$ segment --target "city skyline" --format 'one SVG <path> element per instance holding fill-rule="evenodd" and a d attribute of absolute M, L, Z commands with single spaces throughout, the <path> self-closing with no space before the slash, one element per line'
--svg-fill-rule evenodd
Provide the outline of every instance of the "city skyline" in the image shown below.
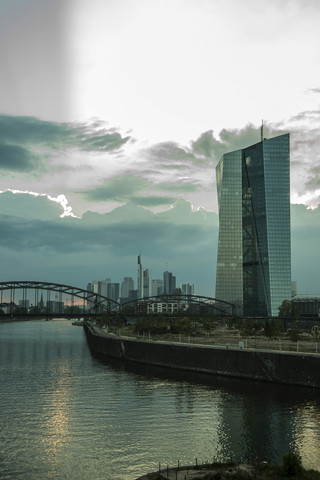
<path fill-rule="evenodd" d="M 137 257 L 137 273 L 136 278 L 126 276 L 118 277 L 118 282 L 113 282 L 111 278 L 106 278 L 98 280 L 91 280 L 87 285 L 86 289 L 117 301 L 118 299 L 134 300 L 134 299 L 161 295 L 164 294 L 171 294 L 180 289 L 181 293 L 193 295 L 195 291 L 194 283 L 187 283 L 177 282 L 176 276 L 167 270 L 163 271 L 160 278 L 156 278 L 152 273 L 152 269 L 148 268 L 144 269 L 141 252 Z M 118 294 L 117 298 L 113 295 L 116 290 Z"/>
<path fill-rule="evenodd" d="M 90 278 L 117 277 L 118 273 L 135 278 L 137 265 L 130 265 L 132 256 L 142 249 L 145 265 L 149 265 L 157 278 L 165 269 L 195 283 L 198 295 L 214 296 L 218 233 L 218 207 L 216 191 L 215 168 L 222 154 L 259 142 L 261 118 L 264 118 L 266 138 L 290 132 L 291 139 L 292 279 L 297 281 L 298 294 L 320 294 L 320 274 L 317 264 L 320 229 L 320 187 L 318 146 L 320 139 L 320 64 L 318 57 L 320 42 L 317 21 L 320 11 L 319 3 L 314 0 L 286 2 L 271 0 L 258 9 L 255 0 L 216 2 L 197 0 L 172 2 L 165 0 L 124 0 L 120 2 L 87 1 L 69 2 L 26 0 L 22 2 L 3 2 L 0 7 L 1 63 L 3 67 L 0 94 L 0 209 L 2 280 L 37 280 L 84 286 Z M 254 60 L 255 68 L 248 73 L 248 67 Z M 267 58 L 271 68 L 265 68 Z"/>

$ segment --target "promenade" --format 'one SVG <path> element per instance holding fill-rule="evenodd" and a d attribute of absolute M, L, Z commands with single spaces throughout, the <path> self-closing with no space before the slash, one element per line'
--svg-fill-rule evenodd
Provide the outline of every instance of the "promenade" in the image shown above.
<path fill-rule="evenodd" d="M 298 342 L 292 342 L 285 333 L 277 338 L 266 338 L 263 334 L 258 335 L 242 336 L 238 329 L 230 330 L 224 327 L 219 327 L 213 330 L 209 334 L 193 335 L 189 336 L 180 334 L 152 334 L 147 331 L 134 333 L 131 327 L 114 328 L 108 329 L 105 327 L 99 327 L 95 326 L 96 331 L 101 334 L 113 332 L 129 338 L 168 342 L 196 345 L 202 345 L 220 347 L 228 349 L 251 349 L 277 351 L 297 353 L 320 354 L 320 339 L 318 343 L 313 336 L 308 334 L 302 334 Z"/>

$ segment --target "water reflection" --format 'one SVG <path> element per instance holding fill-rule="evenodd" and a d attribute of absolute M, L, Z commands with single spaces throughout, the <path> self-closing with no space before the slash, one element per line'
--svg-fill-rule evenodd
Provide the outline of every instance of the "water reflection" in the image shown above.
<path fill-rule="evenodd" d="M 178 459 L 183 463 L 206 460 L 253 459 L 276 461 L 291 447 L 301 453 L 305 466 L 320 469 L 320 414 L 319 391 L 285 386 L 277 386 L 249 381 L 214 377 L 115 361 L 103 362 L 90 354 L 83 331 L 67 322 L 31 322 L 0 326 L 0 420 L 2 429 L 0 440 L 0 475 L 2 479 L 29 480 L 36 478 L 67 478 L 73 480 L 84 478 L 119 480 L 131 480 L 149 471 L 156 470 L 160 461 L 162 465 L 176 465 Z"/>
<path fill-rule="evenodd" d="M 298 408 L 294 415 L 293 430 L 293 438 L 292 442 L 296 447 L 305 463 L 311 466 L 311 468 L 320 469 L 320 457 L 319 453 L 320 437 L 320 419 L 319 402 L 307 402 L 306 404 Z"/>
<path fill-rule="evenodd" d="M 54 373 L 47 384 L 47 389 L 43 398 L 44 404 L 44 409 L 45 413 L 42 418 L 41 429 L 42 448 L 45 453 L 46 460 L 51 467 L 52 471 L 55 471 L 56 464 L 60 461 L 59 456 L 63 454 L 66 447 L 71 440 L 70 427 L 71 392 L 70 390 L 72 375 L 72 362 L 64 359 L 58 358 L 51 368 Z"/>
<path fill-rule="evenodd" d="M 290 449 L 299 452 L 306 467 L 320 470 L 320 406 L 319 391 L 305 388 L 256 382 L 211 376 L 131 363 L 126 363 L 113 359 L 103 359 L 91 353 L 97 362 L 116 372 L 122 371 L 133 374 L 139 380 L 135 383 L 137 391 L 143 388 L 142 379 L 149 382 L 156 381 L 159 388 L 159 380 L 171 386 L 171 392 L 174 396 L 176 413 L 187 418 L 189 425 L 193 430 L 195 444 L 204 448 L 203 460 L 216 460 L 225 461 L 232 458 L 241 461 L 266 460 L 272 462 L 281 462 L 283 455 Z M 200 401 L 202 410 L 201 417 L 192 413 L 198 411 Z M 203 439 L 210 437 L 210 448 L 204 444 Z M 145 389 L 143 395 L 148 395 Z"/>

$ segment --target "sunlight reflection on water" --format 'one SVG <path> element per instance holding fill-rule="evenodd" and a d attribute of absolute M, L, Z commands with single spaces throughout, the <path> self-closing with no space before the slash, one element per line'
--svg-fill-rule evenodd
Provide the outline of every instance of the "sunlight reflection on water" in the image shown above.
<path fill-rule="evenodd" d="M 254 459 L 277 461 L 291 448 L 300 452 L 306 467 L 320 469 L 320 407 L 319 392 L 301 388 L 277 387 L 266 384 L 185 374 L 137 365 L 124 365 L 118 361 L 101 362 L 90 354 L 82 328 L 72 326 L 70 321 L 34 321 L 0 324 L 0 377 L 1 381 L 0 402 L 1 406 L 0 475 L 2 479 L 29 480 L 38 478 L 131 480 L 149 471 L 156 470 L 160 461 L 162 466 L 193 463 L 196 458 L 200 461 L 240 459 L 246 461 Z"/>

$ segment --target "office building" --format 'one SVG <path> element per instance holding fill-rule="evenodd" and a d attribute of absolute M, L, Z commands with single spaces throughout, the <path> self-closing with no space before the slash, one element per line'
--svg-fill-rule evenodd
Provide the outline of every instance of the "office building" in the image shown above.
<path fill-rule="evenodd" d="M 163 280 L 161 279 L 153 279 L 152 282 L 152 296 L 158 296 L 162 294 L 163 294 Z"/>
<path fill-rule="evenodd" d="M 190 284 L 191 283 L 187 284 L 180 284 L 180 287 L 182 294 L 187 295 L 194 295 L 194 284 Z"/>
<path fill-rule="evenodd" d="M 46 303 L 46 307 L 47 311 L 51 313 L 62 314 L 64 313 L 64 302 L 60 301 L 47 301 Z"/>
<path fill-rule="evenodd" d="M 151 294 L 151 273 L 149 269 L 147 269 L 143 271 L 143 297 L 149 297 Z"/>
<path fill-rule="evenodd" d="M 30 308 L 30 301 L 27 299 L 22 299 L 24 300 L 19 300 L 19 307 L 25 308 L 26 309 Z"/>
<path fill-rule="evenodd" d="M 137 284 L 138 298 L 143 298 L 143 269 L 141 261 L 141 255 L 138 255 L 138 260 L 137 279 Z"/>
<path fill-rule="evenodd" d="M 94 280 L 90 283 L 87 284 L 87 290 L 91 292 L 96 293 L 105 297 L 108 297 L 108 285 L 110 284 L 111 280 L 112 279 L 108 278 L 104 280 Z M 88 304 L 92 305 L 93 303 L 89 301 Z M 104 303 L 106 306 L 107 302 L 108 301 L 106 301 L 102 303 Z"/>
<path fill-rule="evenodd" d="M 258 143 L 249 147 L 224 154 L 216 168 L 219 214 L 219 231 L 216 288 L 215 298 L 236 304 L 237 313 L 250 316 L 277 316 L 279 307 L 284 299 L 291 299 L 291 250 L 290 227 L 290 156 L 289 133 L 269 139 L 263 139 Z"/>
<path fill-rule="evenodd" d="M 133 290 L 134 290 L 134 282 L 132 278 L 133 277 L 124 277 L 124 278 L 121 284 L 121 295 L 120 295 L 122 299 L 124 298 L 129 299 L 129 292 Z"/>
<path fill-rule="evenodd" d="M 107 297 L 115 301 L 116 302 L 118 302 L 119 298 L 120 284 L 118 283 L 114 283 L 110 282 L 107 286 Z"/>
<path fill-rule="evenodd" d="M 168 294 L 172 294 L 173 291 L 176 287 L 176 277 L 172 275 L 172 273 L 168 271 L 165 271 L 163 274 L 163 279 L 164 293 Z"/>

